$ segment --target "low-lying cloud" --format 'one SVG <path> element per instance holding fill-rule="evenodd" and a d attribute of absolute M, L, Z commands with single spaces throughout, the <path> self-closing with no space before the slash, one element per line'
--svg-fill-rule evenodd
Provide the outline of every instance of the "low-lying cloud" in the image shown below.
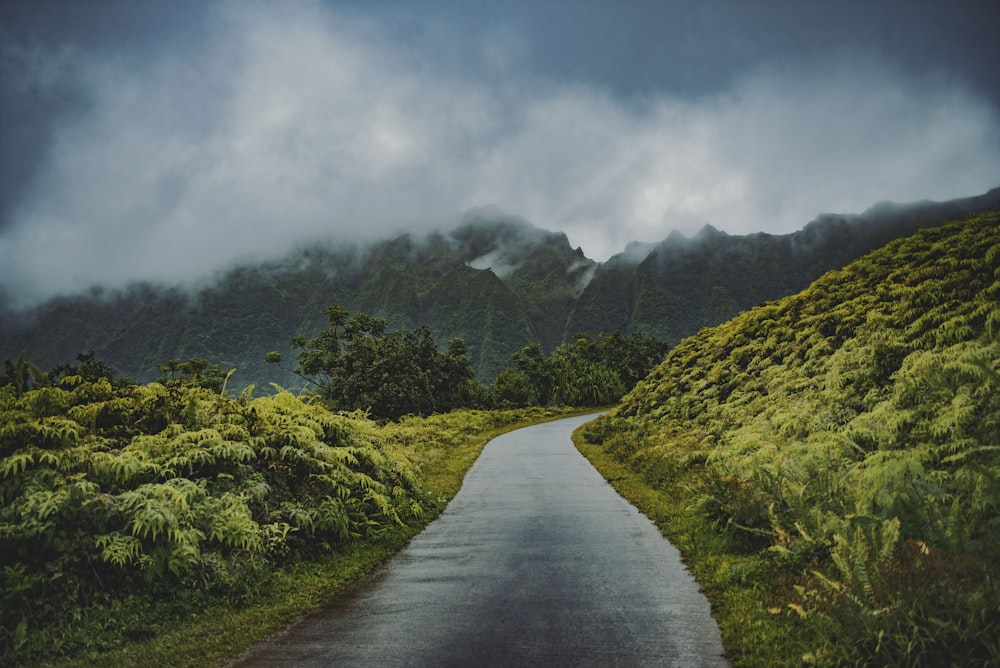
<path fill-rule="evenodd" d="M 376 24 L 309 5 L 231 4 L 219 10 L 212 38 L 202 49 L 134 60 L 61 53 L 21 58 L 20 74 L 79 89 L 87 103 L 55 132 L 36 178 L 0 235 L 0 282 L 18 304 L 56 294 L 137 280 L 186 281 L 238 260 L 269 257 L 317 239 L 373 239 L 397 232 L 448 226 L 470 208 L 492 204 L 550 230 L 563 231 L 591 257 L 602 261 L 632 240 L 657 241 L 676 229 L 689 234 L 707 223 L 734 234 L 756 231 L 790 232 L 824 211 L 857 212 L 880 200 L 944 199 L 983 192 L 1000 184 L 1000 119 L 994 107 L 946 74 L 907 74 L 877 53 L 840 53 L 812 63 L 773 63 L 748 70 L 717 92 L 694 99 L 673 98 L 668 91 L 625 100 L 594 85 L 543 79 L 518 69 L 477 77 L 460 68 L 447 69 L 396 43 Z M 488 59 L 505 64 L 518 59 L 497 57 L 494 43 Z"/>

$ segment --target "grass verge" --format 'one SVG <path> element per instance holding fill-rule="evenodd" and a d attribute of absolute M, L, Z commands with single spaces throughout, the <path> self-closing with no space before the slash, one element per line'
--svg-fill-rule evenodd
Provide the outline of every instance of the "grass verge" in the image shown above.
<path fill-rule="evenodd" d="M 583 435 L 587 424 L 574 431 L 573 440 L 577 448 L 620 495 L 654 522 L 665 537 L 677 547 L 685 564 L 709 600 L 713 615 L 720 628 L 727 659 L 735 666 L 801 666 L 808 647 L 803 637 L 800 621 L 789 617 L 791 612 L 782 606 L 793 583 L 780 573 L 761 573 L 763 566 L 750 556 L 735 555 L 726 550 L 711 526 L 692 519 L 682 506 L 677 495 L 656 486 L 605 451 L 601 445 L 587 443 Z M 767 589 L 760 586 L 761 581 L 771 583 Z"/>

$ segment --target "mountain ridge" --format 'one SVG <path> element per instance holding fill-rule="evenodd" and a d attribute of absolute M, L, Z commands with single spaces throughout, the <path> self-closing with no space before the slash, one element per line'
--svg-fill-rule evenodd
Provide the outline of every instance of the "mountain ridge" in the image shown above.
<path fill-rule="evenodd" d="M 24 313 L 7 312 L 0 323 L 0 354 L 13 359 L 22 349 L 42 369 L 72 361 L 77 353 L 90 349 L 120 372 L 145 381 L 156 377 L 156 364 L 199 356 L 236 370 L 232 387 L 272 382 L 295 388 L 295 377 L 263 362 L 264 353 L 275 349 L 291 357 L 287 343 L 295 334 L 313 335 L 324 326 L 323 309 L 332 303 L 387 319 L 392 328 L 427 327 L 441 347 L 456 336 L 466 341 L 479 377 L 486 382 L 508 365 L 510 355 L 533 341 L 550 351 L 577 333 L 623 332 L 653 335 L 673 343 L 703 327 L 719 323 L 756 304 L 799 291 L 829 269 L 836 268 L 900 236 L 979 211 L 1000 209 L 999 187 L 983 195 L 944 202 L 879 203 L 860 214 L 822 214 L 795 233 L 730 235 L 708 225 L 691 238 L 673 233 L 657 244 L 632 243 L 603 263 L 588 259 L 581 248 L 573 248 L 565 233 L 546 230 L 493 209 L 473 209 L 454 229 L 418 235 L 409 233 L 368 244 L 320 242 L 270 261 L 234 267 L 191 290 L 136 283 L 118 291 L 100 290 L 73 297 L 57 297 Z"/>

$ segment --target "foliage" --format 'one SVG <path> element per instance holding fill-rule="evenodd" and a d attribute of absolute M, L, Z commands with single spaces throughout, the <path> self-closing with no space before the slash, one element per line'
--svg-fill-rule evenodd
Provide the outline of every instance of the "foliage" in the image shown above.
<path fill-rule="evenodd" d="M 343 410 L 367 410 L 376 418 L 395 419 L 408 414 L 424 415 L 472 406 L 482 399 L 484 392 L 475 380 L 467 348 L 461 339 L 453 339 L 444 353 L 438 351 L 428 329 L 424 327 L 412 331 L 400 330 L 389 331 L 385 320 L 359 313 L 351 315 L 341 305 L 326 308 L 328 327 L 317 336 L 308 340 L 301 336 L 293 340 L 292 346 L 298 349 L 296 372 L 314 387 L 316 395 L 330 406 Z M 267 361 L 281 364 L 281 354 L 275 351 L 267 355 Z"/>
<path fill-rule="evenodd" d="M 85 381 L 93 383 L 105 378 L 115 388 L 127 385 L 134 385 L 135 381 L 128 377 L 119 376 L 115 369 L 104 361 L 98 358 L 93 350 L 89 350 L 76 355 L 77 364 L 61 364 L 47 374 L 47 378 L 55 382 L 67 376 L 79 376 Z M 0 385 L 5 384 L 0 380 Z"/>
<path fill-rule="evenodd" d="M 223 392 L 230 377 L 236 372 L 235 368 L 225 373 L 219 363 L 211 364 L 203 358 L 196 357 L 184 362 L 177 359 L 173 359 L 162 365 L 157 365 L 157 369 L 163 374 L 155 382 L 168 386 L 200 387 L 216 392 Z"/>
<path fill-rule="evenodd" d="M 498 376 L 493 388 L 494 400 L 497 405 L 545 405 L 604 406 L 614 404 L 658 363 L 662 360 L 668 349 L 667 344 L 654 338 L 635 334 L 625 336 L 618 332 L 602 334 L 595 339 L 586 334 L 577 334 L 572 343 L 559 346 L 547 359 L 543 353 L 540 344 L 530 344 L 512 356 L 514 370 Z"/>
<path fill-rule="evenodd" d="M 1000 215 L 989 214 L 914 234 L 822 277 L 801 294 L 763 305 L 685 340 L 588 437 L 672 499 L 673 537 L 710 587 L 730 592 L 749 587 L 758 593 L 756 619 L 787 629 L 771 637 L 771 663 L 938 665 L 985 665 L 1000 662 L 1000 586 L 1000 278 Z M 760 661 L 756 626 L 722 621 L 733 660 L 739 664 Z M 720 614 L 741 615 L 730 594 Z"/>
<path fill-rule="evenodd" d="M 46 374 L 38 367 L 25 359 L 25 351 L 22 351 L 12 363 L 9 359 L 4 361 L 4 372 L 0 379 L 0 386 L 8 386 L 15 395 L 20 396 L 34 386 L 45 384 L 48 379 Z"/>
<path fill-rule="evenodd" d="M 475 380 L 467 347 L 461 339 L 451 339 L 446 352 L 438 351 L 428 329 L 389 331 L 387 321 L 360 313 L 351 315 L 342 305 L 326 308 L 328 327 L 311 340 L 301 336 L 294 338 L 291 346 L 299 350 L 294 371 L 313 386 L 315 394 L 331 407 L 348 410 L 365 410 L 378 419 L 397 419 L 405 415 L 427 415 L 462 408 L 513 408 L 556 405 L 593 407 L 614 404 L 665 355 L 668 346 L 655 338 L 638 335 L 602 334 L 595 338 L 579 333 L 571 344 L 561 345 L 547 358 L 540 343 L 531 343 L 511 357 L 513 367 L 500 372 L 489 391 Z M 265 357 L 272 364 L 282 364 L 282 355 L 275 350 Z"/>
<path fill-rule="evenodd" d="M 273 629 L 274 620 L 256 619 L 250 632 L 238 610 L 281 608 L 276 619 L 288 621 L 287 605 L 300 613 L 358 573 L 356 562 L 370 568 L 444 507 L 491 433 L 556 415 L 551 410 L 468 411 L 379 425 L 360 413 L 332 413 L 321 405 L 286 393 L 254 398 L 252 386 L 235 398 L 181 378 L 170 384 L 139 385 L 119 379 L 89 353 L 81 356 L 81 367 L 38 375 L 44 384 L 25 390 L 11 382 L 0 387 L 0 664 L 37 665 L 61 657 L 93 656 L 94 665 L 106 665 L 108 651 L 158 636 L 213 609 L 238 628 L 244 644 Z M 196 628 L 186 650 L 188 665 L 199 665 L 206 640 Z M 314 593 L 304 598 L 275 590 L 302 579 L 307 572 Z M 239 653 L 230 628 L 209 653 Z"/>
<path fill-rule="evenodd" d="M 251 594 L 273 567 L 328 553 L 357 540 L 373 541 L 421 515 L 425 501 L 414 466 L 405 452 L 362 415 L 339 415 L 286 393 L 254 399 L 251 388 L 237 399 L 200 387 L 160 384 L 115 386 L 105 377 L 90 381 L 79 375 L 66 375 L 53 384 L 23 391 L 11 384 L 0 387 L 0 641 L 0 656 L 23 661 L 54 651 L 72 653 L 87 639 L 54 632 L 69 622 L 67 615 L 97 615 L 135 595 L 159 599 L 224 597 L 236 603 Z"/>

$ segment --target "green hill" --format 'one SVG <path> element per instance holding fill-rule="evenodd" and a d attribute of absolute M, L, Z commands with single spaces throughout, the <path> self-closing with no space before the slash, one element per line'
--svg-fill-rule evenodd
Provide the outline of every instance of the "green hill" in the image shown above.
<path fill-rule="evenodd" d="M 626 327 L 628 332 L 650 335 L 675 343 L 704 327 L 716 325 L 757 304 L 799 292 L 827 271 L 835 269 L 891 241 L 921 229 L 1000 207 L 1000 188 L 982 196 L 942 202 L 924 202 L 905 205 L 881 203 L 858 215 L 824 214 L 795 233 L 780 235 L 759 233 L 742 236 L 729 235 L 709 226 L 690 239 L 676 233 L 650 248 L 634 248 L 597 267 L 594 277 L 581 297 L 566 329 L 589 333 Z"/>
<path fill-rule="evenodd" d="M 684 553 L 714 600 L 733 661 L 747 665 L 808 662 L 859 665 L 996 665 L 1000 660 L 1000 380 L 1000 215 L 991 213 L 915 233 L 821 277 L 801 293 L 758 306 L 725 323 L 684 339 L 589 437 L 672 499 L 662 524 Z"/>

